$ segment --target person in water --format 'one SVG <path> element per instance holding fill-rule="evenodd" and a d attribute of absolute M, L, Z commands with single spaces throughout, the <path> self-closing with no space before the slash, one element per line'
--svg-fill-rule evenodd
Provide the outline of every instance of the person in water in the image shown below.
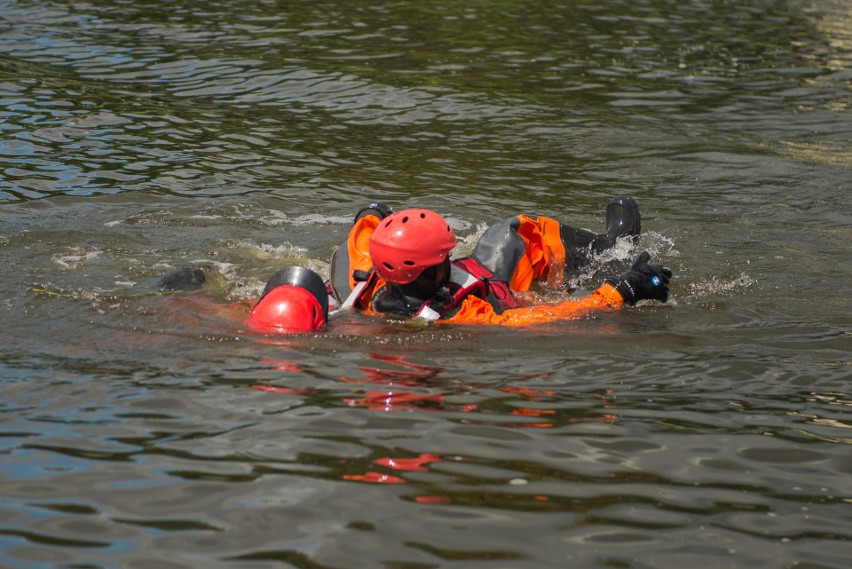
<path fill-rule="evenodd" d="M 486 229 L 470 256 L 451 260 L 450 254 L 457 242 L 452 228 L 438 213 L 427 209 L 408 209 L 395 213 L 382 203 L 374 202 L 359 212 L 344 244 L 333 253 L 330 282 L 326 283 L 318 274 L 304 267 L 287 267 L 271 277 L 245 323 L 257 331 L 279 333 L 316 331 L 328 322 L 329 311 L 350 309 L 437 321 L 494 324 L 514 326 L 579 317 L 592 311 L 617 309 L 647 299 L 667 302 L 672 271 L 665 266 L 651 265 L 648 251 L 641 253 L 627 272 L 618 277 L 605 279 L 601 286 L 589 294 L 574 296 L 560 302 L 525 304 L 516 295 L 537 282 L 559 285 L 587 265 L 594 255 L 613 247 L 619 238 L 628 238 L 637 244 L 641 228 L 638 204 L 632 197 L 621 196 L 610 200 L 606 212 L 606 230 L 600 234 L 569 226 L 547 217 L 513 216 Z"/>

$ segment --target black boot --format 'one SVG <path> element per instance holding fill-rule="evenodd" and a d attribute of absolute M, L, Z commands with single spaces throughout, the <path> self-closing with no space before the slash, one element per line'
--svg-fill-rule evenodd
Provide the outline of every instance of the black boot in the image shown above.
<path fill-rule="evenodd" d="M 566 249 L 566 261 L 565 272 L 569 275 L 574 275 L 590 262 L 592 254 L 598 254 L 614 246 L 619 237 L 632 236 L 634 245 L 638 243 L 641 225 L 638 203 L 630 196 L 619 196 L 610 200 L 606 210 L 606 232 L 601 234 L 596 234 L 586 230 L 561 225 L 561 236 Z"/>
<path fill-rule="evenodd" d="M 597 235 L 592 245 L 592 252 L 600 253 L 614 246 L 620 237 L 631 237 L 633 245 L 638 244 L 641 227 L 641 219 L 638 204 L 631 196 L 618 196 L 609 201 L 606 211 L 606 230 L 604 234 Z"/>
<path fill-rule="evenodd" d="M 641 220 L 638 203 L 632 197 L 626 196 L 619 196 L 611 200 L 608 205 L 606 212 L 606 234 L 610 239 L 614 240 L 620 237 L 631 236 L 634 245 L 638 243 L 639 237 L 641 230 Z"/>

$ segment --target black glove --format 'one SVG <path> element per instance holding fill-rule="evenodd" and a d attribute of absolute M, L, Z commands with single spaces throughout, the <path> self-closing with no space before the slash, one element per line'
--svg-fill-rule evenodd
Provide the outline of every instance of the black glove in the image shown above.
<path fill-rule="evenodd" d="M 660 265 L 650 265 L 651 254 L 645 250 L 639 256 L 629 270 L 617 279 L 605 279 L 607 283 L 611 284 L 620 294 L 626 303 L 630 305 L 635 305 L 637 301 L 647 299 L 658 300 L 662 302 L 667 302 L 669 291 L 669 282 L 672 276 L 672 271 L 667 267 Z"/>
<path fill-rule="evenodd" d="M 355 217 L 355 222 L 367 215 L 374 215 L 382 219 L 392 214 L 393 210 L 388 206 L 380 202 L 372 202 L 357 213 Z"/>
<path fill-rule="evenodd" d="M 202 269 L 185 267 L 167 273 L 160 278 L 158 282 L 159 289 L 167 291 L 192 291 L 200 289 L 206 283 L 206 277 Z"/>

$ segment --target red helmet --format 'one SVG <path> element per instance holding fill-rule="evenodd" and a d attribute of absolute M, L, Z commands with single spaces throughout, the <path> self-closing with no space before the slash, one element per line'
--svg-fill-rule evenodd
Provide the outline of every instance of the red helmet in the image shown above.
<path fill-rule="evenodd" d="M 313 271 L 304 267 L 292 266 L 277 271 L 267 283 L 259 301 L 252 310 L 246 323 L 257 331 L 269 333 L 292 333 L 317 331 L 328 319 L 328 293 L 322 278 Z"/>
<path fill-rule="evenodd" d="M 254 306 L 246 322 L 251 327 L 259 332 L 270 333 L 288 333 L 311 332 L 315 331 L 323 325 L 325 321 L 320 303 L 312 293 L 302 287 L 290 285 L 280 285 L 270 291 Z"/>
<path fill-rule="evenodd" d="M 400 284 L 408 284 L 415 280 L 425 269 L 443 263 L 456 243 L 455 235 L 446 221 L 439 215 L 431 210 L 421 209 L 409 209 L 390 215 L 381 221 L 371 237 L 369 250 L 375 269 L 379 276 L 389 283 Z"/>

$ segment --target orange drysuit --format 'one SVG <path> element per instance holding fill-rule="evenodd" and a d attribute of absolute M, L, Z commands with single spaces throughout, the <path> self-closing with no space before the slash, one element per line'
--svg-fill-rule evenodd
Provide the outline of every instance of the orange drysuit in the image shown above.
<path fill-rule="evenodd" d="M 566 250 L 561 237 L 559 221 L 544 217 L 533 218 L 519 215 L 498 224 L 498 231 L 506 231 L 505 239 L 482 240 L 471 258 L 455 263 L 461 267 L 475 266 L 483 269 L 484 273 L 477 269 L 465 284 L 455 284 L 457 299 L 451 311 L 426 311 L 432 320 L 516 326 L 565 319 L 578 318 L 593 311 L 619 309 L 625 300 L 611 284 L 604 284 L 587 296 L 556 302 L 521 306 L 510 291 L 527 291 L 533 282 L 543 281 L 552 286 L 561 285 L 566 261 Z M 332 262 L 332 288 L 344 307 L 353 307 L 374 312 L 374 300 L 387 284 L 372 271 L 373 265 L 369 253 L 370 238 L 381 220 L 377 215 L 365 215 L 357 219 L 349 233 L 346 244 L 337 251 Z M 491 289 L 495 279 L 508 285 L 510 302 L 495 300 L 495 294 L 485 294 Z M 504 287 L 497 287 L 497 298 L 506 295 Z M 480 281 L 472 285 L 473 276 Z M 464 276 L 469 273 L 459 269 Z"/>

